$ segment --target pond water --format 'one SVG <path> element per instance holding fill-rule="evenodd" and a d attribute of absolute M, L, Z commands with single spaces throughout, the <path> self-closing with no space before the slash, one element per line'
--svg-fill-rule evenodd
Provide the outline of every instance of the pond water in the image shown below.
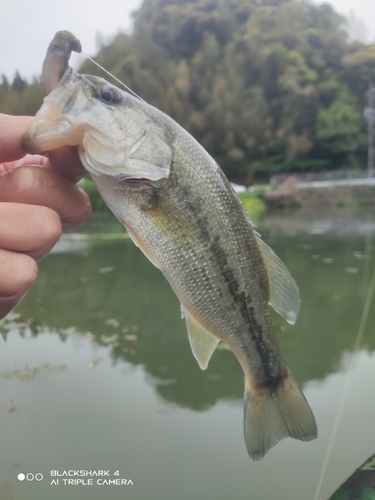
<path fill-rule="evenodd" d="M 316 417 L 319 433 L 317 440 L 306 444 L 285 438 L 258 463 L 249 460 L 243 440 L 242 421 L 243 372 L 233 354 L 220 344 L 206 371 L 201 371 L 191 353 L 178 301 L 161 273 L 148 262 L 112 217 L 95 218 L 79 233 L 64 235 L 52 253 L 41 262 L 39 280 L 20 305 L 0 326 L 0 500 L 29 500 L 66 499 L 197 500 L 302 500 L 313 499 L 343 390 L 347 384 L 347 396 L 319 498 L 326 500 L 349 475 L 375 451 L 375 298 L 372 302 L 359 349 L 353 356 L 351 352 L 359 328 L 375 262 L 375 212 L 340 210 L 333 212 L 281 214 L 264 218 L 257 226 L 264 239 L 284 261 L 299 285 L 302 302 L 297 325 L 291 326 L 274 314 L 277 338 L 284 358 L 302 388 Z M 110 479 L 127 479 L 128 485 L 97 485 L 97 477 L 93 477 L 93 485 L 64 484 L 67 477 L 50 475 L 74 469 L 91 471 L 110 470 Z M 43 474 L 43 480 L 30 480 L 31 474 Z M 30 474 L 22 481 L 16 479 L 19 473 Z"/>

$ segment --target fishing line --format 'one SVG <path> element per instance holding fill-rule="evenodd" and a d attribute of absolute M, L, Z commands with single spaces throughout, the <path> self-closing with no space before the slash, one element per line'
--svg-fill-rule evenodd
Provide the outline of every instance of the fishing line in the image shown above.
<path fill-rule="evenodd" d="M 360 346 L 367 321 L 373 296 L 375 285 L 375 265 L 374 268 L 365 303 L 358 331 L 352 351 L 352 353 L 348 368 L 337 414 L 334 423 L 331 436 L 328 445 L 317 487 L 313 500 L 318 500 L 318 499 L 326 472 L 329 460 L 331 456 L 333 447 L 337 432 L 342 416 L 345 403 L 347 398 L 350 376 L 350 370 L 354 363 L 354 355 Z"/>
<path fill-rule="evenodd" d="M 92 62 L 101 69 L 107 74 L 120 84 L 137 98 L 141 101 L 147 104 L 147 102 L 139 96 L 131 89 L 123 83 L 123 82 L 113 75 L 93 59 L 92 58 L 82 51 L 81 53 L 84 55 Z M 168 128 L 164 122 L 160 118 L 159 122 L 169 136 L 170 132 Z M 163 140 L 162 136 L 160 138 Z M 162 113 L 163 117 L 164 113 Z"/>
<path fill-rule="evenodd" d="M 127 86 L 120 80 L 108 71 L 93 59 L 85 53 L 82 50 L 82 54 L 84 55 L 92 62 L 107 74 L 115 80 L 120 84 L 127 90 L 131 93 L 137 98 L 142 101 L 145 102 L 141 97 L 137 95 L 134 91 Z"/>

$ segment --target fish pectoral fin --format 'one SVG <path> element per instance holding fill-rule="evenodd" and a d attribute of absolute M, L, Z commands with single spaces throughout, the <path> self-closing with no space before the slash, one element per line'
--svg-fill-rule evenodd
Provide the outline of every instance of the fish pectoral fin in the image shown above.
<path fill-rule="evenodd" d="M 144 207 L 143 210 L 153 222 L 163 236 L 176 248 L 181 247 L 181 235 L 184 235 L 184 240 L 188 241 L 191 246 L 196 249 L 200 248 L 203 243 L 202 237 L 199 230 L 184 212 L 179 208 L 172 204 L 162 196 L 158 195 L 156 204 L 151 207 Z"/>
<path fill-rule="evenodd" d="M 220 339 L 205 330 L 187 310 L 181 306 L 181 312 L 184 314 L 186 321 L 189 341 L 191 346 L 192 351 L 201 369 L 204 370 L 207 368 L 209 361 Z"/>
<path fill-rule="evenodd" d="M 275 253 L 261 238 L 259 234 L 255 232 L 259 248 L 263 257 L 264 263 L 268 273 L 270 292 L 269 303 L 282 317 L 291 324 L 295 323 L 299 311 L 300 301 L 299 291 L 297 285 L 283 262 L 279 259 Z"/>

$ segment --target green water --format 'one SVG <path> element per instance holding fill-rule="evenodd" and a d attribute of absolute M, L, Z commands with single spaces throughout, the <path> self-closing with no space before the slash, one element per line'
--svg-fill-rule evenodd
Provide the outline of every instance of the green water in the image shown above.
<path fill-rule="evenodd" d="M 191 353 L 178 301 L 160 272 L 150 264 L 112 218 L 95 219 L 80 234 L 66 235 L 41 263 L 38 282 L 15 311 L 1 326 L 0 353 L 0 500 L 126 499 L 137 500 L 307 500 L 313 498 L 345 384 L 347 396 L 319 499 L 325 500 L 362 463 L 375 452 L 375 298 L 372 303 L 359 350 L 353 357 L 350 353 L 358 331 L 375 262 L 375 213 L 340 211 L 329 213 L 294 213 L 265 218 L 257 225 L 264 239 L 285 262 L 300 287 L 302 305 L 296 326 L 290 326 L 274 314 L 277 336 L 283 356 L 303 389 L 317 419 L 320 437 L 309 444 L 285 438 L 260 461 L 254 464 L 247 455 L 242 434 L 243 373 L 232 353 L 222 348 L 215 352 L 206 371 L 201 371 Z M 51 471 L 73 470 L 110 470 L 110 479 L 129 479 L 134 484 L 96 486 L 97 477 L 93 477 L 93 485 L 66 485 L 60 476 L 58 485 L 51 485 Z M 17 480 L 18 473 L 43 474 L 42 481 Z"/>

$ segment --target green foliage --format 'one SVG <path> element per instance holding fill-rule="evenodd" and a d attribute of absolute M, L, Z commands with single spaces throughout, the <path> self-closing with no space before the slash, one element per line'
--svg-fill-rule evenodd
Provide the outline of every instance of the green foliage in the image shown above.
<path fill-rule="evenodd" d="M 26 85 L 26 82 L 25 82 L 17 71 L 14 78 L 13 82 L 11 86 L 12 90 L 18 93 L 22 93 L 22 92 Z"/>
<path fill-rule="evenodd" d="M 239 198 L 241 201 L 243 206 L 253 220 L 258 220 L 261 215 L 266 211 L 267 207 L 266 203 L 262 200 L 262 195 L 265 189 L 259 188 L 258 189 L 248 190 L 238 194 Z"/>
<path fill-rule="evenodd" d="M 348 54 L 343 57 L 342 62 L 344 74 L 343 77 L 362 105 L 366 105 L 366 92 L 369 88 L 369 84 L 375 82 L 375 44 L 366 46 L 359 44 L 355 44 Z"/>
<path fill-rule="evenodd" d="M 369 83 L 375 80 L 375 46 L 348 42 L 345 30 L 346 19 L 335 12 L 329 4 L 318 5 L 306 0 L 144 0 L 139 10 L 134 13 L 134 32 L 130 35 L 120 33 L 108 44 L 100 40 L 97 61 L 125 83 L 144 99 L 170 115 L 196 138 L 218 162 L 231 179 L 249 184 L 255 176 L 281 172 L 296 172 L 365 164 L 365 125 L 362 115 Z M 38 81 L 28 85 L 17 73 L 11 85 L 4 77 L 0 87 L 0 111 L 19 114 L 35 112 L 41 100 L 41 91 Z M 85 62 L 80 71 L 103 76 L 100 70 L 90 62 Z"/>
<path fill-rule="evenodd" d="M 286 159 L 281 158 L 272 158 L 260 164 L 258 168 L 259 172 L 270 175 L 273 175 L 285 172 L 312 172 L 328 170 L 332 167 L 331 162 L 327 159 L 301 158 L 294 158 L 290 160 Z"/>
<path fill-rule="evenodd" d="M 319 143 L 326 149 L 332 153 L 348 153 L 357 151 L 362 145 L 366 143 L 366 136 L 362 133 L 363 123 L 363 119 L 358 106 L 352 94 L 348 88 L 343 86 L 339 91 L 336 98 L 329 108 L 320 110 L 318 114 L 316 125 L 316 132 Z"/>
<path fill-rule="evenodd" d="M 17 115 L 34 115 L 41 106 L 45 94 L 41 83 L 35 79 L 32 83 L 28 84 L 27 81 L 22 79 L 17 71 L 13 81 L 10 85 L 5 75 L 1 76 L 2 81 L 0 85 L 0 112 L 3 113 Z"/>
<path fill-rule="evenodd" d="M 248 198 L 243 204 L 244 208 L 253 219 L 257 219 L 266 211 L 267 207 L 264 201 L 260 199 L 256 198 Z"/>

